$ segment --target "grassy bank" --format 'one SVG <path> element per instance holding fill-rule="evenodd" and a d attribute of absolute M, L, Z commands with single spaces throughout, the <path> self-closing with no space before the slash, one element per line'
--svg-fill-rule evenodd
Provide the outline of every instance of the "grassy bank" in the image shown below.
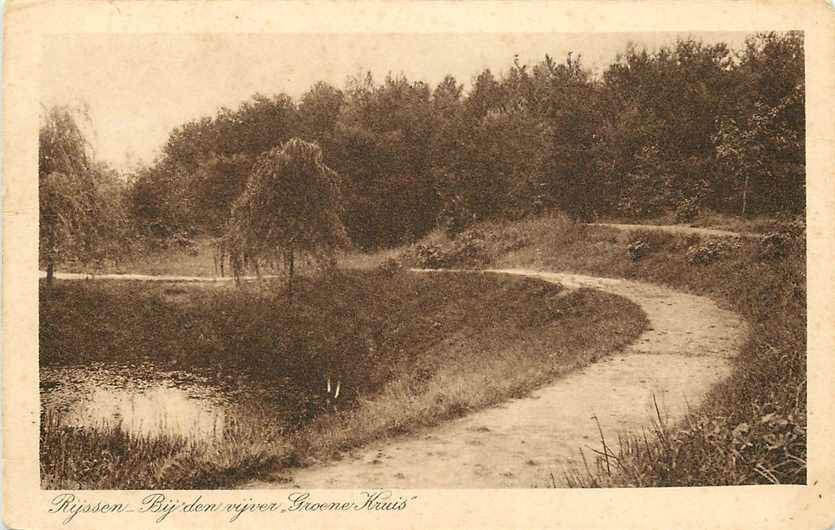
<path fill-rule="evenodd" d="M 718 240 L 646 231 L 624 232 L 609 228 L 575 225 L 559 217 L 545 217 L 512 223 L 485 223 L 453 240 L 438 231 L 403 255 L 406 262 L 436 261 L 444 265 L 520 267 L 628 278 L 660 284 L 711 297 L 724 306 L 740 313 L 751 325 L 752 333 L 736 361 L 733 376 L 713 390 L 706 402 L 679 426 L 656 425 L 648 443 L 641 432 L 623 439 L 615 451 L 586 470 L 579 470 L 569 478 L 575 486 L 675 486 L 805 482 L 806 462 L 806 307 L 805 236 L 796 232 L 761 240 Z M 618 443 L 609 439 L 609 449 Z"/>
<path fill-rule="evenodd" d="M 340 452 L 369 440 L 429 425 L 524 393 L 566 371 L 630 343 L 647 325 L 642 311 L 628 300 L 588 290 L 566 292 L 558 286 L 534 280 L 477 274 L 421 274 L 376 270 L 343 273 L 326 280 L 301 279 L 291 300 L 277 283 L 257 283 L 235 286 L 164 285 L 133 282 L 58 282 L 50 289 L 41 284 L 40 351 L 42 366 L 59 366 L 101 361 L 151 361 L 159 366 L 198 371 L 246 371 L 264 378 L 290 376 L 308 398 L 298 405 L 299 414 L 290 425 L 273 426 L 241 421 L 229 427 L 220 441 L 199 443 L 174 437 L 146 437 L 131 435 L 111 425 L 95 430 L 66 427 L 58 417 L 44 416 L 41 423 L 41 469 L 44 488 L 217 488 L 316 460 L 339 458 Z M 343 392 L 336 407 L 326 406 L 323 394 L 326 374 L 342 382 Z"/>

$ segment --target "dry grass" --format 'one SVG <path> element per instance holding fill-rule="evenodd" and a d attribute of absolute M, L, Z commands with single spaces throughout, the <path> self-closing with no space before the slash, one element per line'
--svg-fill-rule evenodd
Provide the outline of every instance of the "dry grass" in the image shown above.
<path fill-rule="evenodd" d="M 153 435 L 130 433 L 122 429 L 118 423 L 100 425 L 95 430 L 62 425 L 60 417 L 50 412 L 41 415 L 40 454 L 41 484 L 44 489 L 109 489 L 220 488 L 227 487 L 242 477 L 260 477 L 267 470 L 276 465 L 278 456 L 289 454 L 279 432 L 262 423 L 248 422 L 227 427 L 222 438 L 216 441 L 165 434 Z"/>

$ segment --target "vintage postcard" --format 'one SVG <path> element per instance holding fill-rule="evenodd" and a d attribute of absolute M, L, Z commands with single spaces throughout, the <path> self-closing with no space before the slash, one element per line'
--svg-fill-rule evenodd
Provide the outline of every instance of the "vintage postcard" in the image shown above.
<path fill-rule="evenodd" d="M 4 52 L 3 412 L 4 522 L 10 528 L 827 528 L 835 523 L 833 348 L 835 7 L 825 2 L 207 2 L 13 2 L 6 5 Z"/>

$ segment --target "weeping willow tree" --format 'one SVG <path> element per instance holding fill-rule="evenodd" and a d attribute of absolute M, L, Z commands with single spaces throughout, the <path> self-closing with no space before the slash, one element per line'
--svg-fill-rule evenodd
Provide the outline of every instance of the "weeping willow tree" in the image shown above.
<path fill-rule="evenodd" d="M 77 119 L 88 119 L 83 109 L 75 109 L 65 106 L 55 106 L 42 112 L 39 134 L 39 264 L 46 267 L 48 284 L 52 283 L 55 265 L 62 260 L 87 260 L 95 255 L 103 228 L 108 224 L 103 210 L 98 183 L 98 171 L 93 159 L 91 148 L 78 123 Z"/>
<path fill-rule="evenodd" d="M 262 266 L 282 267 L 286 272 L 288 289 L 291 297 L 297 257 L 306 258 L 326 270 L 335 266 L 336 251 L 347 246 L 348 240 L 341 219 L 341 201 L 338 175 L 323 164 L 321 148 L 317 144 L 295 138 L 262 154 L 256 162 L 243 193 L 233 204 L 230 217 L 219 243 L 219 256 L 221 265 L 228 262 L 235 277 L 239 278 L 249 269 L 259 274 Z"/>

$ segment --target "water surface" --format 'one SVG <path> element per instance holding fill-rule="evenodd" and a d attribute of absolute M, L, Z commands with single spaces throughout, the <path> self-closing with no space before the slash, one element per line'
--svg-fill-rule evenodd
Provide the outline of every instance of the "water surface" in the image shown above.
<path fill-rule="evenodd" d="M 217 438 L 223 435 L 225 429 L 241 422 L 265 422 L 279 429 L 298 413 L 303 399 L 301 394 L 286 378 L 268 382 L 257 381 L 242 374 L 198 374 L 181 370 L 161 370 L 151 364 L 123 365 L 108 363 L 94 363 L 89 365 L 65 367 L 40 367 L 40 392 L 43 412 L 54 417 L 59 417 L 62 425 L 99 428 L 118 425 L 127 432 L 140 435 L 174 434 L 197 439 Z"/>

